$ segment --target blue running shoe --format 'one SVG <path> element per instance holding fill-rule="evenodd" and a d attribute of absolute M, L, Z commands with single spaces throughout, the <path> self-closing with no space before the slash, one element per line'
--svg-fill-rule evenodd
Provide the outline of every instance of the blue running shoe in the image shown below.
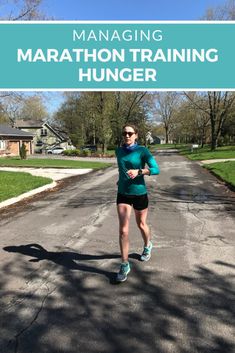
<path fill-rule="evenodd" d="M 118 282 L 122 282 L 126 281 L 128 273 L 130 272 L 130 266 L 129 262 L 124 262 L 122 263 L 121 264 L 120 269 L 118 275 L 117 273 L 116 281 Z"/>
<path fill-rule="evenodd" d="M 149 261 L 151 257 L 151 253 L 153 245 L 151 241 L 150 242 L 148 247 L 145 246 L 142 254 L 140 258 L 141 261 Z"/>

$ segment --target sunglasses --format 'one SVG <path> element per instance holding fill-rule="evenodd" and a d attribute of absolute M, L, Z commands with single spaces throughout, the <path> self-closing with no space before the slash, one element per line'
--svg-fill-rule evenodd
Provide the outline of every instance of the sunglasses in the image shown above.
<path fill-rule="evenodd" d="M 123 133 L 122 131 L 122 134 L 124 137 L 127 136 L 131 137 L 134 133 L 135 135 L 135 132 L 128 132 L 124 131 Z"/>

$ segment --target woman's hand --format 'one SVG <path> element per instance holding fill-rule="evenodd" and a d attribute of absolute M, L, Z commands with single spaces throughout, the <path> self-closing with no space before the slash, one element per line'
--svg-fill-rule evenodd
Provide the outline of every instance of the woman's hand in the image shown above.
<path fill-rule="evenodd" d="M 132 169 L 127 171 L 128 176 L 132 179 L 136 178 L 138 175 L 138 169 Z"/>

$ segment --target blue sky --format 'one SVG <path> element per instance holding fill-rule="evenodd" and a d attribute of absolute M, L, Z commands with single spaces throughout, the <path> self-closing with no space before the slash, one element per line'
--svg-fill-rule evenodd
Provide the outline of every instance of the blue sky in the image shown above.
<path fill-rule="evenodd" d="M 225 0 L 59 0 L 44 0 L 43 9 L 48 16 L 58 20 L 198 20 L 204 15 L 207 8 L 226 3 Z"/>

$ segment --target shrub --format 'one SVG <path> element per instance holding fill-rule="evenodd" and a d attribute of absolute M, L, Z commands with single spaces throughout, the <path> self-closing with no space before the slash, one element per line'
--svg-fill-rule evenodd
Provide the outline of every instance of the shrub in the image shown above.
<path fill-rule="evenodd" d="M 20 148 L 20 152 L 19 150 L 21 160 L 25 160 L 27 157 L 27 150 L 25 144 L 23 143 Z"/>
<path fill-rule="evenodd" d="M 86 157 L 91 155 L 91 151 L 89 150 L 83 150 L 81 151 L 80 152 L 80 156 Z"/>
<path fill-rule="evenodd" d="M 67 156 L 78 156 L 79 152 L 79 150 L 75 149 L 68 149 L 64 151 L 63 154 Z"/>

